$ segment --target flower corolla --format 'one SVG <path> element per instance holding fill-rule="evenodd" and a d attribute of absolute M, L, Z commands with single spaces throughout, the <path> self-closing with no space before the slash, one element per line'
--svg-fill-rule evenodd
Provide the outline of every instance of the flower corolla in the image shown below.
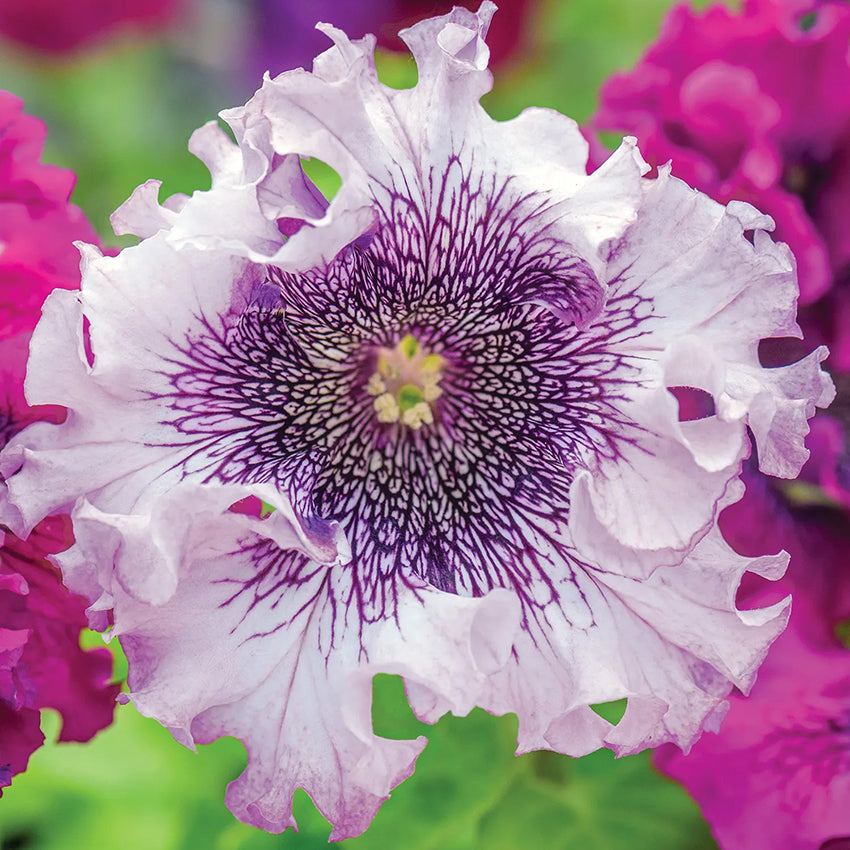
<path fill-rule="evenodd" d="M 757 355 L 761 338 L 796 335 L 794 262 L 787 248 L 770 240 L 771 220 L 743 202 L 723 207 L 663 171 L 651 180 L 632 139 L 587 177 L 587 146 L 574 122 L 552 111 L 531 108 L 504 124 L 490 119 L 478 102 L 491 86 L 485 35 L 494 6 L 485 1 L 476 15 L 460 8 L 402 32 L 420 74 L 413 89 L 389 90 L 376 78 L 372 36 L 356 41 L 323 25 L 333 44 L 312 66 L 267 79 L 248 105 L 222 113 L 236 142 L 214 122 L 196 131 L 189 147 L 211 168 L 212 189 L 158 203 L 158 182 L 143 184 L 113 217 L 114 227 L 143 239 L 114 258 L 86 248 L 81 293 L 54 292 L 34 336 L 26 387 L 31 402 L 68 408 L 61 425 L 37 423 L 13 439 L 0 458 L 7 486 L 4 520 L 22 534 L 46 513 L 71 512 L 77 544 L 56 558 L 70 587 L 90 599 L 90 622 L 119 636 L 130 665 L 130 700 L 188 746 L 230 734 L 245 742 L 249 767 L 229 788 L 226 802 L 239 818 L 272 831 L 292 826 L 291 794 L 302 786 L 334 826 L 333 839 L 362 832 L 392 788 L 410 773 L 425 741 L 377 738 L 370 717 L 372 675 L 401 674 L 411 707 L 425 722 L 478 707 L 519 717 L 518 752 L 547 748 L 578 756 L 606 745 L 622 755 L 670 740 L 684 747 L 721 721 L 732 686 L 745 690 L 787 617 L 787 601 L 757 610 L 737 611 L 734 594 L 744 572 L 780 575 L 785 557 L 739 557 L 717 532 L 717 512 L 740 496 L 739 472 L 753 432 L 764 472 L 793 477 L 805 460 L 806 419 L 833 394 L 818 351 L 789 367 L 763 369 Z M 301 169 L 304 157 L 316 157 L 339 173 L 342 188 L 328 203 Z M 714 412 L 698 420 L 681 416 L 674 391 L 705 395 Z M 626 697 L 629 704 L 619 724 L 606 722 L 591 706 Z"/>

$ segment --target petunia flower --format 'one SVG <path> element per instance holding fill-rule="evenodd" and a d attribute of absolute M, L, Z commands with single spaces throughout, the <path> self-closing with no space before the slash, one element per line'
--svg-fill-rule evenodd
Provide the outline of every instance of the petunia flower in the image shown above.
<path fill-rule="evenodd" d="M 0 528 L 0 787 L 8 785 L 43 741 L 40 725 L 40 708 L 56 708 L 64 718 L 59 740 L 85 741 L 111 722 L 118 687 L 110 684 L 112 657 L 108 650 L 82 651 L 79 632 L 86 626 L 85 601 L 63 588 L 58 570 L 46 558 L 70 545 L 73 540 L 68 517 L 47 517 L 23 540 Z M 28 424 L 37 421 L 61 422 L 64 412 L 58 408 L 33 409 L 25 401 L 23 388 L 30 334 L 38 319 L 41 302 L 53 288 L 79 286 L 79 260 L 72 239 L 94 239 L 94 232 L 79 210 L 67 202 L 74 183 L 73 173 L 39 162 L 45 131 L 41 121 L 20 113 L 21 101 L 6 92 L 0 92 L 0 448 Z"/>
<path fill-rule="evenodd" d="M 700 15 L 685 4 L 676 5 L 665 20 L 661 34 L 633 71 L 613 75 L 603 87 L 599 109 L 591 124 L 597 129 L 634 133 L 651 165 L 672 161 L 675 174 L 720 201 L 747 200 L 775 219 L 777 237 L 790 245 L 798 263 L 802 306 L 799 318 L 807 338 L 827 342 L 832 353 L 831 368 L 850 371 L 850 236 L 843 224 L 850 212 L 850 6 L 845 2 L 805 2 L 801 0 L 746 0 L 739 12 L 717 3 Z"/>
<path fill-rule="evenodd" d="M 92 45 L 121 29 L 141 29 L 161 28 L 172 20 L 182 4 L 181 0 L 80 0 L 70 3 L 65 0 L 4 0 L 0 7 L 0 35 L 27 49 L 34 49 L 44 54 L 63 56 Z"/>
<path fill-rule="evenodd" d="M 31 403 L 64 405 L 69 413 L 61 425 L 37 423 L 13 439 L 0 458 L 7 485 L 2 516 L 20 534 L 51 512 L 71 511 L 77 544 L 55 557 L 70 587 L 90 599 L 90 623 L 119 637 L 129 660 L 130 700 L 189 746 L 232 734 L 248 748 L 248 769 L 228 788 L 227 803 L 240 819 L 276 832 L 292 825 L 292 791 L 302 786 L 334 826 L 333 839 L 359 834 L 395 785 L 410 773 L 425 741 L 387 740 L 374 735 L 370 716 L 372 675 L 401 674 L 414 713 L 427 722 L 478 707 L 519 716 L 518 752 L 547 748 L 577 756 L 606 745 L 622 755 L 670 740 L 684 747 L 721 721 L 731 688 L 745 689 L 787 617 L 787 600 L 758 610 L 736 610 L 735 591 L 747 571 L 777 577 L 785 556 L 745 558 L 732 551 L 717 529 L 717 512 L 740 495 L 739 472 L 753 432 L 764 472 L 793 477 L 804 461 L 807 418 L 833 395 L 820 350 L 790 366 L 766 370 L 757 359 L 760 338 L 796 336 L 794 260 L 766 234 L 773 222 L 742 202 L 723 207 L 662 171 L 654 180 L 630 139 L 593 175 L 586 175 L 587 146 L 574 122 L 552 111 L 531 108 L 509 123 L 490 120 L 478 102 L 491 85 L 485 36 L 494 6 L 486 1 L 476 15 L 460 8 L 401 33 L 419 65 L 417 86 L 389 90 L 375 76 L 372 36 L 355 42 L 323 25 L 333 44 L 312 67 L 268 79 L 247 106 L 222 113 L 236 142 L 214 122 L 196 132 L 189 146 L 212 171 L 212 189 L 158 203 L 156 181 L 142 185 L 112 219 L 115 228 L 143 239 L 113 258 L 86 247 L 81 293 L 54 292 L 33 339 L 26 389 Z M 329 204 L 305 177 L 300 159 L 315 156 L 338 172 L 343 186 Z M 671 391 L 707 398 L 712 415 L 686 418 Z M 629 707 L 615 726 L 591 706 L 626 697 Z"/>
<path fill-rule="evenodd" d="M 763 480 L 752 477 L 745 498 L 725 512 L 721 522 L 731 542 L 742 551 L 763 551 L 765 546 L 781 544 L 792 555 L 789 571 L 776 588 L 748 587 L 745 602 L 747 606 L 764 604 L 783 592 L 794 591 L 794 606 L 788 628 L 773 645 L 749 697 L 732 696 L 730 712 L 717 734 L 706 734 L 687 756 L 669 745 L 658 749 L 654 763 L 660 770 L 682 782 L 700 805 L 722 850 L 820 850 L 838 850 L 850 841 L 850 652 L 840 641 L 836 629 L 850 617 L 850 572 L 846 569 L 850 533 L 845 510 L 789 507 Z"/>
<path fill-rule="evenodd" d="M 71 243 L 76 240 L 96 242 L 94 230 L 77 207 L 69 202 L 75 179 L 73 172 L 40 162 L 46 133 L 43 123 L 35 117 L 23 114 L 21 101 L 9 92 L 0 91 L 0 247 L 0 340 L 34 329 L 43 299 L 55 288 L 76 288 L 79 284 L 79 258 Z"/>

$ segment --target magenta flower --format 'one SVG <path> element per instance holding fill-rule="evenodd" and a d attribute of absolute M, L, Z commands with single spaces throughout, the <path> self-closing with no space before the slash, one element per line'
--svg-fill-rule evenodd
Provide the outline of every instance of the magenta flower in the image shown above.
<path fill-rule="evenodd" d="M 231 734 L 246 743 L 249 767 L 229 788 L 227 802 L 238 818 L 276 832 L 292 825 L 292 792 L 303 786 L 334 826 L 333 839 L 362 832 L 392 788 L 409 774 L 425 742 L 376 737 L 370 715 L 372 675 L 402 674 L 413 710 L 425 721 L 479 707 L 519 716 L 518 751 L 547 748 L 579 756 L 604 745 L 625 754 L 669 740 L 686 747 L 721 720 L 731 688 L 747 689 L 768 646 L 784 627 L 788 602 L 741 612 L 735 606 L 735 590 L 748 570 L 775 577 L 785 566 L 784 556 L 745 558 L 734 553 L 717 530 L 717 512 L 740 495 L 739 468 L 754 433 L 764 472 L 793 477 L 804 461 L 807 419 L 834 394 L 819 366 L 823 349 L 790 366 L 767 370 L 757 361 L 760 338 L 796 336 L 794 260 L 764 232 L 771 222 L 747 204 L 719 205 L 662 171 L 654 180 L 630 139 L 593 175 L 586 175 L 587 146 L 573 121 L 551 111 L 531 108 L 509 123 L 492 121 L 477 101 L 491 86 L 485 35 L 494 6 L 485 2 L 476 15 L 460 8 L 402 33 L 418 64 L 418 84 L 407 91 L 387 88 L 376 79 L 372 37 L 353 42 L 337 29 L 323 27 L 334 44 L 307 70 L 269 78 L 247 106 L 223 113 L 237 142 L 212 122 L 195 133 L 189 146 L 211 168 L 212 189 L 158 203 L 158 182 L 145 183 L 113 217 L 115 228 L 143 239 L 114 258 L 87 249 L 81 291 L 51 294 L 33 339 L 27 386 L 30 401 L 69 409 L 62 424 L 36 423 L 13 439 L 0 457 L 7 483 L 3 519 L 23 534 L 46 514 L 71 511 L 77 544 L 56 557 L 70 586 L 91 601 L 90 622 L 119 636 L 130 663 L 130 699 L 188 746 Z M 343 186 L 329 205 L 303 175 L 300 157 L 316 156 L 340 173 Z M 711 416 L 680 417 L 673 388 L 697 388 L 711 401 Z M 606 722 L 590 706 L 626 697 L 629 705 L 619 725 Z"/>
<path fill-rule="evenodd" d="M 46 559 L 74 542 L 68 517 L 51 517 L 41 522 L 24 541 L 0 529 L 0 710 L 0 788 L 10 783 L 14 775 L 25 769 L 30 755 L 43 743 L 39 710 L 47 707 L 58 710 L 64 719 L 59 741 L 86 741 L 111 722 L 119 686 L 111 684 L 112 654 L 106 649 L 83 651 L 79 644 L 80 630 L 86 627 L 85 600 L 71 594 L 62 584 L 58 570 Z M 62 421 L 62 410 L 31 410 L 23 400 L 23 378 L 27 355 L 28 333 L 0 342 L 0 447 L 15 433 L 32 421 Z"/>
<path fill-rule="evenodd" d="M 121 29 L 133 28 L 138 30 L 162 27 L 168 23 L 182 4 L 181 0 L 74 0 L 4 0 L 0 6 L 0 35 L 25 47 L 50 54 L 62 55 L 89 46 Z"/>
<path fill-rule="evenodd" d="M 699 803 L 722 850 L 813 850 L 843 847 L 838 838 L 850 843 L 850 661 L 850 651 L 837 640 L 835 627 L 850 616 L 850 573 L 847 568 L 850 527 L 844 511 L 789 510 L 762 480 L 752 479 L 745 499 L 727 510 L 721 521 L 728 538 L 741 552 L 762 551 L 769 539 L 789 550 L 792 562 L 784 579 L 772 588 L 750 587 L 746 599 L 747 606 L 769 603 L 781 593 L 793 592 L 794 604 L 789 626 L 772 647 L 749 697 L 732 696 L 730 710 L 718 733 L 705 735 L 687 756 L 674 747 L 661 747 L 656 754 L 656 767 L 681 782 Z"/>
<path fill-rule="evenodd" d="M 808 338 L 829 343 L 833 369 L 850 370 L 850 231 L 845 225 L 850 213 L 850 5 L 843 2 L 806 3 L 793 0 L 746 0 L 740 14 L 718 4 L 701 15 L 682 4 L 672 8 L 659 37 L 632 72 L 614 75 L 604 87 L 594 127 L 635 134 L 648 160 L 655 165 L 671 160 L 674 173 L 723 203 L 735 199 L 749 201 L 776 220 L 776 237 L 790 244 L 798 264 L 802 309 L 799 318 Z"/>
<path fill-rule="evenodd" d="M 83 652 L 79 645 L 80 630 L 86 626 L 85 601 L 63 588 L 58 571 L 46 558 L 73 543 L 68 517 L 45 518 L 24 540 L 0 529 L 0 780 L 0 788 L 26 767 L 30 755 L 42 742 L 39 709 L 55 708 L 64 716 L 60 740 L 85 741 L 111 721 L 118 686 L 110 685 L 112 658 L 107 649 Z M 65 413 L 59 408 L 30 408 L 24 398 L 23 385 L 30 333 L 37 320 L 41 300 L 53 288 L 79 285 L 78 253 L 70 241 L 75 238 L 93 238 L 93 232 L 79 210 L 67 203 L 74 175 L 39 162 L 45 128 L 35 119 L 20 114 L 20 101 L 0 91 L 0 353 L 0 449 L 32 421 L 61 422 Z"/>
<path fill-rule="evenodd" d="M 43 299 L 55 288 L 77 288 L 79 284 L 79 255 L 72 245 L 75 240 L 96 242 L 95 233 L 81 211 L 69 201 L 75 179 L 72 172 L 40 162 L 45 134 L 44 125 L 38 119 L 21 113 L 22 101 L 7 92 L 0 91 L 0 340 L 32 330 L 38 320 Z"/>

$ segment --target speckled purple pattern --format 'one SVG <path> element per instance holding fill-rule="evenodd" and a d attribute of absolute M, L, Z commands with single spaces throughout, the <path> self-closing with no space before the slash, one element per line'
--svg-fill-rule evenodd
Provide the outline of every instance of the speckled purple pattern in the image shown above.
<path fill-rule="evenodd" d="M 573 318 L 591 318 L 600 308 L 600 287 L 589 264 L 556 241 L 534 214 L 547 205 L 545 197 L 512 197 L 508 186 L 470 189 L 470 174 L 455 189 L 439 184 L 436 221 L 399 194 L 367 248 L 347 248 L 325 272 L 296 276 L 269 269 L 267 283 L 252 289 L 250 306 L 227 328 L 197 336 L 170 361 L 172 424 L 192 450 L 183 461 L 186 470 L 225 483 L 269 482 L 288 494 L 310 533 L 328 539 L 328 520 L 340 521 L 352 546 L 353 604 L 366 621 L 393 616 L 394 584 L 415 577 L 441 590 L 478 596 L 496 587 L 511 588 L 521 596 L 533 580 L 546 582 L 551 563 L 536 552 L 531 536 L 565 560 L 561 569 L 579 569 L 575 555 L 565 545 L 569 488 L 575 467 L 592 463 L 596 453 L 613 458 L 628 429 L 615 405 L 629 370 L 615 343 L 639 334 L 637 294 L 610 298 L 603 323 L 582 334 Z M 419 430 L 378 422 L 365 388 L 380 346 L 392 346 L 408 332 L 448 363 L 435 424 Z M 259 568 L 257 582 L 282 594 L 305 566 L 303 555 L 289 554 Z"/>

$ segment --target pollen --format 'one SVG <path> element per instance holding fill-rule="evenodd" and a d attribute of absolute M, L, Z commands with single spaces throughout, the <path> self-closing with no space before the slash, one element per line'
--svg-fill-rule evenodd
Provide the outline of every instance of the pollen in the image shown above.
<path fill-rule="evenodd" d="M 395 397 L 390 392 L 386 392 L 376 398 L 374 402 L 374 408 L 377 414 L 379 422 L 390 423 L 398 421 L 401 413 L 400 408 Z"/>
<path fill-rule="evenodd" d="M 425 424 L 429 424 L 433 423 L 433 414 L 430 405 L 424 402 L 419 402 L 413 407 L 403 411 L 401 418 L 402 422 L 414 429 L 419 429 Z"/>
<path fill-rule="evenodd" d="M 444 358 L 440 355 L 424 351 L 418 340 L 411 334 L 406 334 L 393 349 L 381 347 L 377 352 L 376 370 L 370 377 L 365 387 L 368 394 L 374 397 L 373 406 L 380 423 L 400 423 L 416 430 L 434 422 L 434 403 L 443 393 L 439 385 L 443 376 Z"/>
<path fill-rule="evenodd" d="M 369 395 L 378 397 L 386 393 L 386 385 L 380 374 L 376 372 L 370 377 L 366 388 Z"/>

